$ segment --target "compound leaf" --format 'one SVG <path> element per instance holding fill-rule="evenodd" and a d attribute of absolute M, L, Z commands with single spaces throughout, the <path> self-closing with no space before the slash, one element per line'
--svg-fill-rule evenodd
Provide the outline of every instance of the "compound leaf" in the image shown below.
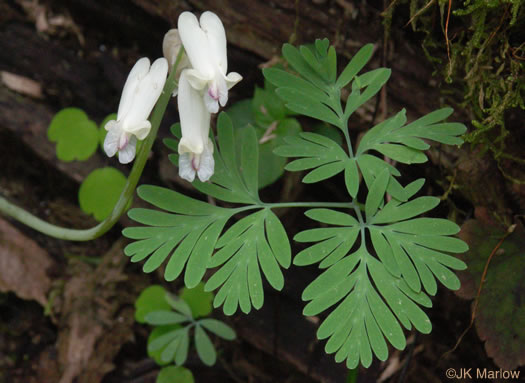
<path fill-rule="evenodd" d="M 427 158 L 422 151 L 428 149 L 429 145 L 421 139 L 428 139 L 446 144 L 460 145 L 464 142 L 459 136 L 466 132 L 466 128 L 463 124 L 455 123 L 443 123 L 442 121 L 450 115 L 454 111 L 450 108 L 444 108 L 435 111 L 407 125 L 403 126 L 406 122 L 406 112 L 404 109 L 395 116 L 388 119 L 377 125 L 365 134 L 359 145 L 356 154 L 357 156 L 370 150 L 375 150 L 397 161 L 408 164 L 426 162 Z"/>
<path fill-rule="evenodd" d="M 314 133 L 304 132 L 299 134 L 299 137 L 293 136 L 285 138 L 286 145 L 281 146 L 274 150 L 275 154 L 285 157 L 303 157 L 293 161 L 286 165 L 285 169 L 292 171 L 296 171 L 314 169 L 303 178 L 304 183 L 314 183 L 331 177 L 339 173 L 345 169 L 345 165 L 348 160 L 348 156 L 340 146 L 334 141 L 327 137 Z"/>
<path fill-rule="evenodd" d="M 201 281 L 218 238 L 227 220 L 233 215 L 234 211 L 211 205 L 191 198 L 171 190 L 159 187 L 147 185 L 142 185 L 137 190 L 138 195 L 145 201 L 165 211 L 136 208 L 129 211 L 128 215 L 135 221 L 146 226 L 131 227 L 123 230 L 123 235 L 136 241 L 125 247 L 125 254 L 131 257 L 131 262 L 137 262 L 148 258 L 143 268 L 145 272 L 153 271 L 169 258 L 165 272 L 166 280 L 171 281 L 178 277 L 186 265 L 185 280 L 186 286 L 190 288 L 195 286 Z"/>
<path fill-rule="evenodd" d="M 205 288 L 209 291 L 219 288 L 214 301 L 214 308 L 223 305 L 224 314 L 231 315 L 239 308 L 246 313 L 251 312 L 251 307 L 258 309 L 262 306 L 264 297 L 262 285 L 261 270 L 272 287 L 280 291 L 285 283 L 280 267 L 288 268 L 291 261 L 291 249 L 286 233 L 279 220 L 270 209 L 264 208 L 243 218 L 230 227 L 219 239 L 216 246 L 218 250 L 213 256 L 208 267 L 220 267 L 207 282 Z"/>

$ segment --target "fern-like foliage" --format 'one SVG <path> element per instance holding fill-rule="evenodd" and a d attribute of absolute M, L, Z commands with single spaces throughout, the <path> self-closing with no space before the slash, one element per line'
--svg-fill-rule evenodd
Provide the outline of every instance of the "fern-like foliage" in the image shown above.
<path fill-rule="evenodd" d="M 434 197 L 420 197 L 404 203 L 394 199 L 381 207 L 388 181 L 388 173 L 386 169 L 373 183 L 365 203 L 366 220 L 355 218 L 347 213 L 326 209 L 314 209 L 307 211 L 306 215 L 313 220 L 334 226 L 303 231 L 297 234 L 294 239 L 299 242 L 316 243 L 297 254 L 294 260 L 295 265 L 308 265 L 320 262 L 319 267 L 326 270 L 304 290 L 303 299 L 311 302 L 304 309 L 304 315 L 316 315 L 330 307 L 335 306 L 318 330 L 319 339 L 329 338 L 325 350 L 329 353 L 336 353 L 336 361 L 346 360 L 348 368 L 355 368 L 359 361 L 366 367 L 371 364 L 371 350 L 382 361 L 387 357 L 385 338 L 396 348 L 401 349 L 406 345 L 401 325 L 409 330 L 414 326 L 419 332 L 428 333 L 431 329 L 430 321 L 418 305 L 430 308 L 431 302 L 427 294 L 434 295 L 437 289 L 436 279 L 450 289 L 459 289 L 459 280 L 450 269 L 462 270 L 466 267 L 464 263 L 445 252 L 460 253 L 468 249 L 463 241 L 449 236 L 458 233 L 459 227 L 450 220 L 414 217 L 435 207 L 440 200 Z M 410 195 L 421 186 L 421 181 L 407 186 L 405 192 Z"/>
<path fill-rule="evenodd" d="M 136 240 L 124 249 L 133 263 L 147 259 L 143 268 L 145 272 L 152 272 L 167 260 L 164 277 L 169 281 L 174 280 L 184 271 L 185 286 L 194 287 L 201 281 L 207 268 L 219 268 L 205 285 L 207 292 L 219 288 L 214 300 L 214 307 L 222 305 L 225 313 L 231 315 L 239 308 L 247 314 L 253 307 L 260 308 L 264 300 L 261 271 L 272 287 L 280 290 L 285 285 L 281 267 L 288 268 L 291 263 L 291 251 L 287 234 L 277 216 L 260 201 L 258 193 L 258 144 L 254 130 L 249 127 L 235 131 L 228 116 L 223 113 L 219 116 L 217 128 L 218 134 L 217 140 L 213 139 L 215 147 L 215 173 L 209 183 L 194 181 L 194 186 L 200 191 L 221 201 L 242 204 L 237 208 L 224 208 L 194 199 L 166 188 L 144 185 L 138 188 L 138 196 L 162 211 L 147 209 L 132 209 L 129 213 L 130 218 L 144 226 L 127 228 L 122 232 L 126 237 Z M 234 215 L 243 212 L 252 212 L 226 230 L 225 225 Z M 176 149 L 181 129 L 173 127 L 175 138 L 167 141 L 168 147 Z M 169 157 L 176 165 L 179 157 L 175 154 Z"/>
<path fill-rule="evenodd" d="M 296 48 L 286 43 L 282 50 L 290 71 L 274 68 L 265 69 L 264 74 L 290 111 L 323 121 L 338 128 L 345 139 L 345 146 L 324 135 L 308 132 L 286 136 L 274 154 L 291 159 L 285 168 L 290 171 L 308 171 L 302 181 L 308 184 L 322 181 L 343 172 L 349 202 L 316 202 L 266 203 L 261 201 L 258 190 L 259 146 L 254 129 L 250 126 L 236 127 L 225 113 L 220 114 L 217 123 L 217 137 L 211 137 L 215 147 L 215 173 L 209 183 L 193 182 L 194 188 L 218 201 L 217 206 L 160 187 L 142 186 L 138 191 L 139 196 L 159 210 L 132 209 L 129 214 L 140 226 L 124 229 L 124 236 L 136 240 L 124 249 L 133 262 L 145 260 L 144 271 L 151 272 L 165 263 L 165 278 L 171 281 L 183 273 L 186 285 L 191 288 L 200 282 L 208 269 L 215 269 L 205 284 L 206 291 L 217 290 L 213 306 L 221 306 L 226 314 L 260 308 L 264 301 L 263 276 L 274 289 L 281 290 L 284 284 L 282 269 L 290 266 L 292 257 L 286 230 L 272 209 L 279 207 L 309 207 L 305 214 L 322 227 L 299 232 L 293 239 L 310 245 L 295 256 L 294 265 L 299 266 L 318 264 L 322 272 L 303 292 L 303 299 L 308 302 L 304 310 L 304 315 L 316 315 L 329 310 L 318 331 L 318 339 L 328 339 L 325 350 L 354 369 L 359 363 L 369 367 L 374 355 L 384 361 L 388 355 L 388 343 L 401 350 L 406 344 L 403 328 L 428 333 L 432 326 L 423 309 L 431 306 L 430 296 L 437 293 L 437 281 L 451 289 L 459 289 L 459 281 L 453 271 L 465 268 L 465 264 L 450 254 L 467 251 L 466 244 L 454 236 L 460 228 L 449 220 L 421 217 L 440 203 L 436 197 L 416 196 L 425 182 L 422 178 L 404 187 L 399 181 L 400 172 L 383 157 L 407 164 L 427 162 L 428 141 L 454 145 L 462 144 L 463 124 L 445 122 L 453 109 L 442 108 L 408 124 L 404 110 L 369 130 L 356 148 L 352 145 L 347 123 L 353 112 L 376 95 L 390 76 L 390 70 L 382 67 L 360 74 L 372 55 L 372 45 L 363 46 L 338 77 L 336 50 L 325 40 L 316 40 L 315 45 Z M 166 140 L 165 144 L 176 153 L 181 130 L 176 125 L 172 128 L 175 138 Z M 345 104 L 341 101 L 342 90 L 347 86 L 350 91 Z M 179 163 L 175 153 L 169 156 L 174 165 Z"/>
<path fill-rule="evenodd" d="M 295 158 L 285 168 L 291 171 L 309 171 L 302 181 L 306 183 L 318 182 L 343 172 L 346 186 L 353 208 L 349 211 L 338 211 L 324 208 L 307 210 L 306 216 L 329 227 L 300 231 L 293 240 L 312 244 L 294 257 L 294 264 L 300 266 L 316 264 L 324 271 L 304 290 L 302 299 L 309 302 L 304 309 L 304 315 L 317 315 L 328 309 L 333 308 L 318 330 L 318 339 L 328 339 L 325 349 L 327 353 L 335 353 L 336 362 L 346 361 L 348 368 L 355 368 L 359 362 L 366 367 L 371 364 L 373 355 L 384 361 L 388 355 L 387 341 L 398 349 L 404 349 L 406 342 L 402 327 L 428 333 L 431 329 L 430 321 L 421 307 L 431 307 L 430 296 L 437 292 L 437 280 L 450 289 L 459 289 L 459 280 L 451 270 L 463 270 L 466 264 L 447 253 L 461 253 L 468 249 L 464 242 L 452 236 L 459 231 L 459 227 L 449 220 L 417 217 L 438 205 L 440 199 L 433 197 L 411 198 L 423 187 L 424 179 L 403 187 L 397 180 L 399 171 L 374 152 L 406 164 L 427 162 L 424 151 L 431 146 L 424 139 L 457 146 L 463 142 L 459 136 L 467 130 L 462 124 L 443 122 L 452 112 L 452 108 L 442 108 L 407 125 L 405 110 L 380 123 L 365 134 L 355 151 L 351 144 L 347 126 L 350 115 L 379 91 L 389 77 L 390 70 L 382 68 L 359 74 L 372 55 L 372 45 L 365 46 L 356 54 L 338 78 L 332 75 L 332 47 L 328 50 L 318 41 L 313 49 L 302 47 L 298 50 L 290 45 L 283 46 L 283 55 L 297 75 L 280 69 L 266 69 L 263 75 L 277 87 L 277 93 L 291 110 L 326 122 L 340 128 L 347 141 L 347 152 L 330 138 L 311 133 L 301 133 L 299 137 L 287 137 L 285 145 L 276 149 L 274 154 Z M 368 190 L 364 206 L 357 204 L 361 176 Z M 340 100 L 341 90 L 350 84 L 351 92 L 343 109 Z M 300 94 L 309 94 L 306 109 L 300 105 Z"/>

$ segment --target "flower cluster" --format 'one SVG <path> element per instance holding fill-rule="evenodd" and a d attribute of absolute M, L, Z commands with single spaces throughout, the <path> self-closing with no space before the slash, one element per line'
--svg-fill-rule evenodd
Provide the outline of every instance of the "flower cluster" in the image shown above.
<path fill-rule="evenodd" d="M 211 12 L 204 12 L 198 20 L 191 12 L 183 12 L 178 18 L 178 29 L 172 29 L 165 35 L 163 43 L 163 53 L 165 57 L 155 61 L 151 67 L 147 58 L 140 59 L 135 65 L 129 75 L 124 87 L 116 121 L 109 121 L 105 127 L 108 132 L 104 145 L 107 155 L 111 157 L 118 152 L 120 162 L 127 163 L 134 159 L 136 142 L 145 138 L 149 132 L 151 126 L 147 118 L 161 93 L 166 79 L 167 72 L 172 68 L 181 49 L 184 53 L 177 67 L 178 88 L 172 96 L 177 96 L 182 135 L 179 145 L 179 175 L 190 182 L 194 181 L 196 174 L 202 182 L 207 181 L 214 173 L 213 145 L 209 137 L 211 114 L 217 113 L 220 106 L 225 106 L 228 100 L 228 91 L 243 78 L 238 73 L 232 72 L 227 75 L 227 45 L 224 27 L 218 16 Z"/>
<path fill-rule="evenodd" d="M 228 90 L 243 78 L 236 72 L 227 74 L 227 47 L 225 31 L 223 25 L 218 16 L 211 12 L 204 12 L 198 20 L 191 12 L 184 12 L 178 18 L 178 31 L 172 30 L 166 35 L 165 40 L 170 39 L 174 41 L 172 53 L 167 56 L 171 61 L 182 44 L 185 51 L 188 61 L 181 72 L 179 80 L 178 95 L 178 104 L 181 126 L 182 136 L 178 149 L 180 155 L 179 160 L 179 175 L 192 183 L 196 174 L 201 181 L 207 181 L 214 173 L 213 144 L 209 138 L 210 118 L 212 113 L 218 113 L 219 105 L 224 107 L 228 99 Z M 180 43 L 174 37 L 177 31 Z"/>

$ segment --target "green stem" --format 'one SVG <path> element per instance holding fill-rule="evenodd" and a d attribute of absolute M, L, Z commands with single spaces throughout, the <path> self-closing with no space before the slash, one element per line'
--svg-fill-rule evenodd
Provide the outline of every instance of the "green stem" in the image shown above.
<path fill-rule="evenodd" d="M 267 203 L 263 204 L 264 207 L 271 208 L 301 207 L 312 208 L 355 208 L 355 205 L 351 202 L 283 202 L 279 203 Z"/>
<path fill-rule="evenodd" d="M 177 84 L 175 77 L 177 67 L 182 57 L 183 51 L 181 48 L 178 57 L 166 82 L 162 93 L 151 115 L 150 121 L 152 127 L 150 133 L 144 141 L 138 153 L 124 188 L 118 200 L 111 213 L 108 217 L 93 228 L 80 230 L 78 229 L 70 229 L 51 224 L 31 214 L 25 210 L 9 202 L 4 198 L 0 196 L 0 213 L 16 219 L 22 223 L 46 235 L 60 239 L 75 241 L 88 241 L 100 237 L 112 228 L 125 211 L 128 204 L 133 195 L 144 168 L 155 139 L 164 114 L 173 92 Z"/>
<path fill-rule="evenodd" d="M 364 210 L 364 205 L 356 202 L 283 202 L 279 203 L 263 203 L 259 204 L 240 207 L 235 210 L 233 214 L 235 214 L 246 211 L 251 210 L 267 208 L 271 209 L 280 208 L 288 208 L 292 207 L 299 208 L 303 207 L 306 208 L 345 208 L 358 210 Z"/>

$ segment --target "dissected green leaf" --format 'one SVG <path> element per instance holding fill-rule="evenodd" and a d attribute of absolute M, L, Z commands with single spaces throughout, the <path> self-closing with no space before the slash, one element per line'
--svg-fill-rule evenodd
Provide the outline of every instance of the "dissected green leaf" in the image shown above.
<path fill-rule="evenodd" d="M 264 297 L 261 274 L 261 269 L 271 286 L 280 291 L 285 283 L 280 267 L 288 268 L 291 261 L 291 249 L 286 233 L 279 220 L 270 209 L 266 208 L 249 215 L 238 221 L 225 232 L 218 241 L 216 246 L 218 250 L 212 257 L 209 267 L 220 267 L 206 283 L 205 289 L 209 291 L 219 288 L 214 300 L 214 308 L 223 305 L 224 314 L 231 315 L 239 308 L 245 313 L 250 312 L 252 306 L 258 310 L 262 305 Z"/>
<path fill-rule="evenodd" d="M 461 270 L 466 267 L 462 262 L 446 253 L 463 253 L 469 248 L 462 240 L 449 236 L 459 233 L 459 227 L 454 223 L 445 219 L 431 218 L 412 218 L 434 208 L 440 200 L 432 197 L 421 197 L 404 203 L 393 200 L 388 203 L 373 216 L 369 217 L 370 226 L 368 227 L 374 248 L 388 271 L 394 275 L 401 275 L 410 288 L 416 293 L 420 291 L 422 286 L 428 294 L 435 295 L 437 288 L 435 278 L 448 288 L 455 290 L 459 289 L 459 281 L 456 275 L 449 269 Z M 378 225 L 381 223 L 391 223 L 387 225 Z"/>
<path fill-rule="evenodd" d="M 192 184 L 201 192 L 224 201 L 240 203 L 259 203 L 258 189 L 254 186 L 257 179 L 258 164 L 258 147 L 256 137 L 251 126 L 243 129 L 239 130 L 240 134 L 235 133 L 233 127 L 232 122 L 226 113 L 222 112 L 219 116 L 217 124 L 218 138 L 217 142 L 215 143 L 216 149 L 214 153 L 215 163 L 215 172 L 210 181 L 212 182 L 203 183 L 197 180 Z M 244 148 L 241 152 L 241 156 L 237 156 L 237 147 Z M 246 153 L 249 147 L 251 153 Z"/>
<path fill-rule="evenodd" d="M 506 237 L 488 265 L 487 271 L 478 302 L 475 319 L 476 330 L 481 340 L 485 342 L 485 348 L 488 354 L 501 369 L 511 371 L 525 364 L 525 303 L 521 298 L 525 295 L 525 230 L 519 220 L 514 232 Z M 460 272 L 461 289 L 456 292 L 461 297 L 471 299 L 477 296 L 482 275 L 488 261 L 489 257 L 506 233 L 505 229 L 478 214 L 479 218 L 475 220 L 470 220 L 463 224 L 460 237 L 469 243 L 470 251 L 461 256 L 469 267 L 464 271 Z"/>
<path fill-rule="evenodd" d="M 102 221 L 110 215 L 122 192 L 128 179 L 117 169 L 110 167 L 105 167 L 93 171 L 85 178 L 80 187 L 78 196 L 80 208 L 87 214 L 92 214 L 98 221 Z"/>
<path fill-rule="evenodd" d="M 463 141 L 459 136 L 466 132 L 466 127 L 458 123 L 439 123 L 453 112 L 451 108 L 444 108 L 433 112 L 403 127 L 406 122 L 406 113 L 404 109 L 395 116 L 380 123 L 365 134 L 360 143 L 356 153 L 357 156 L 370 150 L 375 150 L 397 161 L 405 163 L 419 163 L 428 161 L 426 157 L 421 151 L 428 149 L 429 145 L 421 139 L 426 138 L 442 143 L 460 145 Z"/>
<path fill-rule="evenodd" d="M 160 370 L 155 383 L 194 383 L 194 378 L 192 372 L 188 369 L 181 366 L 169 366 L 163 368 Z"/>
<path fill-rule="evenodd" d="M 287 118 L 277 123 L 274 130 L 270 133 L 270 138 L 264 142 L 259 144 L 259 188 L 262 188 L 271 184 L 281 177 L 284 172 L 286 163 L 286 159 L 274 154 L 274 150 L 285 143 L 285 137 L 296 136 L 302 131 L 301 126 L 295 118 Z M 266 130 L 258 129 L 257 132 L 259 140 L 261 139 Z"/>
<path fill-rule="evenodd" d="M 193 318 L 192 310 L 188 303 L 184 300 L 177 296 L 172 295 L 170 294 L 166 294 L 165 299 L 169 306 L 176 311 L 177 311 L 187 317 L 189 317 Z"/>
<path fill-rule="evenodd" d="M 370 218 L 376 213 L 378 209 L 381 205 L 384 200 L 384 196 L 389 182 L 390 174 L 388 170 L 389 169 L 385 169 L 377 176 L 372 184 L 367 196 L 365 206 L 365 210 L 366 216 Z"/>
<path fill-rule="evenodd" d="M 191 309 L 191 313 L 193 314 L 193 318 L 203 317 L 209 315 L 212 310 L 213 293 L 204 291 L 204 283 L 200 282 L 196 287 L 190 289 L 186 287 L 183 288 L 180 297 L 188 304 Z"/>
<path fill-rule="evenodd" d="M 328 106 L 322 103 L 317 99 L 296 89 L 292 88 L 281 87 L 277 89 L 277 95 L 286 102 L 286 106 L 291 110 L 297 113 L 330 123 L 335 126 L 342 127 L 342 122 L 339 116 Z"/>
<path fill-rule="evenodd" d="M 285 59 L 293 68 L 296 71 L 304 78 L 311 82 L 317 87 L 322 90 L 328 91 L 329 87 L 327 81 L 320 76 L 308 63 L 304 58 L 304 57 L 299 51 L 299 50 L 290 44 L 284 44 L 282 48 L 282 52 Z"/>
<path fill-rule="evenodd" d="M 294 136 L 285 138 L 286 145 L 278 147 L 273 153 L 285 157 L 303 157 L 290 162 L 286 167 L 287 170 L 294 171 L 309 169 L 314 169 L 303 178 L 303 182 L 308 183 L 317 182 L 333 176 L 343 171 L 345 167 L 345 163 L 348 159 L 347 155 L 341 147 L 335 142 L 329 138 L 318 134 L 305 132 L 299 134 L 300 138 Z"/>
<path fill-rule="evenodd" d="M 313 98 L 326 105 L 330 105 L 331 101 L 327 93 L 306 80 L 292 74 L 281 69 L 273 68 L 267 68 L 262 70 L 266 79 L 279 88 L 292 88 L 309 95 Z"/>
<path fill-rule="evenodd" d="M 374 354 L 381 360 L 386 360 L 388 353 L 385 338 L 396 348 L 401 349 L 405 347 L 406 341 L 399 322 L 409 329 L 412 323 L 426 331 L 429 323 L 425 315 L 412 301 L 412 297 L 407 297 L 398 286 L 398 280 L 382 268 L 382 264 L 369 255 L 362 245 L 356 252 L 350 254 L 331 266 L 304 290 L 303 299 L 310 300 L 304 311 L 304 315 L 316 315 L 335 304 L 335 308 L 322 323 L 318 331 L 318 339 L 329 338 L 325 348 L 326 353 L 336 353 L 335 358 L 338 363 L 346 359 L 347 368 L 355 368 L 359 362 L 366 367 L 370 365 Z M 400 299 L 411 309 L 407 312 L 396 302 L 392 301 L 393 297 Z M 372 274 L 375 284 L 379 283 L 380 296 L 371 283 L 367 272 Z M 384 279 L 378 282 L 377 273 Z M 395 305 L 393 314 L 391 305 Z"/>
<path fill-rule="evenodd" d="M 231 210 L 222 208 L 190 198 L 174 191 L 156 186 L 142 185 L 137 190 L 138 195 L 145 201 L 165 211 L 145 209 L 131 209 L 128 214 L 134 221 L 147 226 L 130 227 L 123 230 L 123 235 L 136 241 L 125 247 L 125 254 L 131 257 L 131 262 L 138 262 L 148 258 L 143 267 L 145 272 L 153 271 L 169 258 L 165 272 L 166 280 L 171 281 L 178 277 L 186 265 L 185 278 L 185 285 L 191 288 L 195 286 L 201 281 L 218 238 L 227 220 L 235 213 Z"/>
<path fill-rule="evenodd" d="M 365 73 L 359 76 L 355 76 L 352 85 L 352 90 L 347 100 L 343 116 L 348 117 L 356 110 L 379 92 L 379 91 L 388 80 L 392 70 L 385 68 L 379 68 Z"/>
<path fill-rule="evenodd" d="M 363 67 L 367 64 L 371 57 L 373 52 L 373 44 L 367 44 L 360 49 L 352 58 L 343 71 L 337 80 L 336 86 L 340 88 L 344 88 L 359 72 Z"/>
<path fill-rule="evenodd" d="M 319 339 L 329 338 L 325 350 L 329 353 L 334 353 L 337 362 L 345 360 L 348 368 L 355 368 L 359 362 L 366 367 L 371 364 L 373 355 L 384 361 L 388 355 L 386 340 L 399 350 L 405 347 L 405 338 L 400 325 L 409 330 L 413 327 L 424 334 L 431 331 L 430 321 L 420 306 L 431 307 L 431 300 L 422 289 L 434 296 L 437 289 L 436 279 L 450 289 L 459 288 L 459 281 L 450 269 L 461 270 L 466 266 L 458 259 L 447 254 L 463 252 L 469 248 L 459 239 L 450 236 L 459 232 L 459 226 L 447 220 L 415 217 L 437 206 L 438 199 L 431 197 L 422 197 L 406 202 L 394 199 L 384 204 L 384 196 L 391 179 L 389 169 L 385 168 L 374 178 L 365 204 L 366 222 L 362 222 L 362 217 L 328 209 L 311 209 L 305 214 L 310 218 L 331 226 L 308 230 L 298 233 L 293 240 L 300 242 L 310 242 L 311 246 L 301 251 L 294 259 L 295 265 L 308 265 L 320 262 L 319 268 L 327 269 L 306 287 L 302 299 L 309 301 L 304 310 L 304 315 L 317 315 L 333 306 L 335 307 L 320 326 L 318 333 Z M 406 196 L 413 196 L 424 183 L 419 180 L 401 189 Z M 362 241 L 367 241 L 366 230 L 370 235 L 370 245 Z M 376 257 L 369 253 L 368 249 L 375 249 Z"/>

